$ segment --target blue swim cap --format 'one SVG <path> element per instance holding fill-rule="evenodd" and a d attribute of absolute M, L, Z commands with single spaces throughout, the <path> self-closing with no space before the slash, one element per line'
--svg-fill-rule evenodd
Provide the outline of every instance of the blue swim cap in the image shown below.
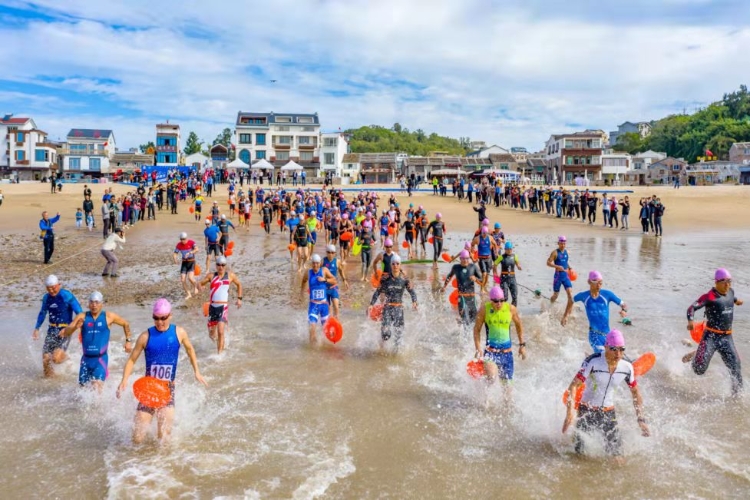
<path fill-rule="evenodd" d="M 505 243 L 505 249 L 512 249 L 513 247 L 513 246 L 512 242 L 509 241 Z"/>
<path fill-rule="evenodd" d="M 501 228 L 501 224 L 498 222 L 497 221 L 494 225 L 495 230 L 496 229 L 500 229 Z"/>

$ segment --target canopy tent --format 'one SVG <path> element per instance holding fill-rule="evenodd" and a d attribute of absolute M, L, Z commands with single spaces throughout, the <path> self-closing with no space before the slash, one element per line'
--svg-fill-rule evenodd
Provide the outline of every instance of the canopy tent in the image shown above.
<path fill-rule="evenodd" d="M 248 168 L 250 166 L 249 165 L 241 160 L 241 159 L 238 158 L 233 161 L 227 165 L 227 168 L 232 169 L 244 168 Z"/>
<path fill-rule="evenodd" d="M 432 171 L 429 173 L 430 175 L 447 176 L 462 176 L 467 174 L 467 172 L 460 169 L 440 169 L 438 170 Z"/>
<path fill-rule="evenodd" d="M 470 174 L 473 177 L 481 177 L 493 174 L 498 177 L 509 180 L 517 180 L 521 175 L 519 172 L 507 170 L 503 170 L 491 168 L 485 170 L 474 172 Z"/>
<path fill-rule="evenodd" d="M 263 158 L 255 163 L 250 167 L 253 169 L 274 169 L 274 166 Z"/>
<path fill-rule="evenodd" d="M 303 167 L 292 160 L 291 159 L 288 163 L 281 167 L 282 172 L 283 171 L 294 171 L 292 170 L 302 171 Z"/>

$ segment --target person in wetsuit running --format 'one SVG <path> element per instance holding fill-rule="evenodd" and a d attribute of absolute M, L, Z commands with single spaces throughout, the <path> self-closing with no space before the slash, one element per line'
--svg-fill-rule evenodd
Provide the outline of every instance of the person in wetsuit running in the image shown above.
<path fill-rule="evenodd" d="M 479 268 L 482 274 L 482 282 L 481 286 L 484 291 L 489 277 L 489 274 L 493 267 L 492 254 L 497 250 L 495 241 L 489 234 L 489 230 L 487 226 L 483 226 L 478 234 L 472 241 L 472 247 L 476 247 L 478 258 L 478 262 Z"/>
<path fill-rule="evenodd" d="M 316 323 L 324 324 L 327 320 L 329 316 L 329 308 L 326 295 L 328 287 L 337 285 L 337 280 L 328 269 L 322 266 L 322 258 L 317 254 L 313 254 L 311 261 L 312 268 L 305 273 L 301 282 L 300 293 L 300 298 L 304 294 L 305 288 L 309 283 L 309 305 L 308 309 L 309 337 L 310 343 L 314 344 L 317 340 L 316 335 Z"/>
<path fill-rule="evenodd" d="M 500 283 L 505 297 L 512 297 L 512 305 L 517 306 L 518 289 L 515 277 L 515 269 L 522 270 L 521 265 L 517 257 L 513 252 L 513 243 L 509 241 L 504 244 L 505 252 L 494 261 L 493 270 L 493 276 L 498 276 L 497 267 L 499 264 L 501 266 L 500 277 Z"/>
<path fill-rule="evenodd" d="M 553 294 L 550 299 L 551 303 L 555 302 L 559 294 L 560 288 L 564 286 L 568 299 L 568 303 L 567 307 L 572 307 L 573 300 L 572 295 L 572 284 L 569 277 L 568 271 L 572 269 L 569 264 L 569 257 L 566 248 L 567 238 L 562 235 L 558 237 L 558 248 L 551 253 L 547 261 L 547 266 L 555 269 L 553 284 Z"/>
<path fill-rule="evenodd" d="M 404 326 L 403 296 L 404 292 L 409 292 L 414 310 L 418 310 L 417 295 L 409 278 L 401 271 L 401 257 L 395 253 L 391 260 L 391 271 L 388 276 L 384 276 L 374 293 L 366 313 L 369 317 L 372 306 L 374 306 L 382 295 L 385 300 L 381 324 L 381 350 L 386 342 L 395 335 L 395 346 L 397 350 L 400 344 Z"/>
<path fill-rule="evenodd" d="M 437 267 L 437 261 L 442 252 L 444 234 L 446 231 L 446 227 L 442 219 L 442 215 L 438 212 L 435 217 L 437 218 L 428 225 L 428 231 L 432 231 L 433 239 L 433 266 Z"/>
<path fill-rule="evenodd" d="M 743 383 L 740 358 L 736 350 L 733 340 L 732 330 L 734 306 L 742 305 L 743 301 L 735 297 L 735 293 L 731 286 L 732 278 L 728 270 L 722 268 L 715 270 L 715 285 L 710 291 L 697 299 L 687 310 L 687 330 L 692 331 L 694 327 L 694 316 L 696 311 L 705 307 L 705 318 L 706 322 L 703 335 L 697 350 L 687 354 L 682 358 L 684 363 L 692 361 L 692 369 L 698 375 L 703 375 L 707 370 L 713 355 L 717 350 L 730 372 L 733 396 L 737 396 L 743 388 Z"/>
<path fill-rule="evenodd" d="M 459 255 L 460 263 L 454 264 L 446 277 L 440 293 L 444 293 L 452 277 L 456 276 L 457 288 L 459 297 L 458 302 L 458 313 L 464 326 L 469 326 L 474 324 L 477 314 L 477 309 L 474 284 L 477 283 L 481 288 L 483 276 L 477 265 L 471 262 L 470 254 L 468 250 L 462 250 Z"/>
<path fill-rule="evenodd" d="M 170 389 L 171 400 L 165 407 L 157 408 L 148 407 L 139 402 L 137 409 L 133 434 L 134 445 L 143 442 L 149 429 L 153 416 L 157 417 L 157 438 L 165 442 L 169 438 L 174 417 L 175 393 L 175 379 L 180 347 L 184 346 L 194 372 L 195 380 L 207 387 L 207 383 L 203 378 L 199 370 L 194 349 L 185 330 L 181 327 L 171 324 L 171 305 L 167 299 L 161 298 L 154 303 L 152 315 L 155 325 L 140 334 L 124 368 L 122 379 L 116 393 L 117 399 L 121 397 L 127 386 L 128 380 L 141 353 L 145 352 L 146 369 L 144 375 L 167 381 Z"/>
<path fill-rule="evenodd" d="M 385 277 L 391 273 L 391 266 L 392 258 L 397 254 L 393 252 L 393 247 L 394 243 L 391 238 L 386 238 L 384 242 L 384 252 L 377 255 L 372 264 L 374 272 L 378 272 L 378 264 L 382 262 L 382 276 Z"/>
<path fill-rule="evenodd" d="M 42 299 L 42 303 L 32 335 L 32 340 L 39 340 L 39 330 L 48 314 L 49 318 L 48 329 L 44 340 L 43 351 L 43 368 L 44 376 L 48 378 L 54 376 L 54 371 L 51 363 L 59 364 L 66 360 L 66 353 L 70 340 L 59 335 L 62 330 L 70 324 L 74 316 L 82 313 L 82 308 L 74 295 L 66 289 L 62 289 L 58 278 L 54 275 L 49 275 L 44 282 L 47 292 Z"/>
<path fill-rule="evenodd" d="M 364 221 L 362 225 L 362 230 L 359 239 L 361 246 L 360 252 L 362 267 L 362 274 L 361 281 L 366 281 L 371 262 L 372 245 L 374 244 L 374 236 L 372 230 L 372 224 L 368 221 Z"/>
<path fill-rule="evenodd" d="M 336 254 L 336 246 L 330 243 L 326 248 L 326 257 L 323 258 L 323 267 L 329 271 L 333 277 L 337 279 L 340 271 L 341 279 L 346 287 L 347 291 L 349 290 L 349 283 L 345 275 L 344 262 L 337 259 Z M 326 299 L 329 305 L 333 305 L 333 317 L 339 318 L 340 302 L 338 285 L 329 283 L 326 292 Z"/>
<path fill-rule="evenodd" d="M 73 321 L 60 333 L 60 337 L 69 337 L 80 328 L 83 353 L 80 364 L 79 375 L 79 386 L 90 384 L 101 393 L 103 388 L 103 384 L 108 376 L 108 353 L 110 337 L 110 326 L 114 324 L 122 326 L 125 337 L 124 350 L 129 353 L 133 346 L 129 322 L 115 313 L 102 310 L 103 304 L 103 295 L 95 290 L 89 297 L 89 311 L 77 314 Z"/>
<path fill-rule="evenodd" d="M 523 326 L 516 308 L 508 303 L 504 294 L 499 286 L 493 286 L 489 293 L 490 301 L 483 304 L 477 315 L 474 327 L 473 338 L 475 349 L 475 359 L 484 359 L 485 374 L 488 381 L 493 381 L 497 378 L 506 383 L 505 397 L 509 397 L 509 386 L 507 382 L 513 380 L 514 370 L 514 363 L 510 333 L 511 321 L 515 326 L 516 332 L 519 342 L 519 355 L 522 360 L 526 359 L 525 343 L 523 339 Z M 481 347 L 481 331 L 483 326 L 486 332 L 486 339 L 484 351 Z"/>
<path fill-rule="evenodd" d="M 633 366 L 630 362 L 624 359 L 625 343 L 622 333 L 617 330 L 612 330 L 606 336 L 604 352 L 592 354 L 585 359 L 579 371 L 570 384 L 568 389 L 567 412 L 561 432 L 566 433 L 576 417 L 575 413 L 575 395 L 582 384 L 586 384 L 577 412 L 576 430 L 574 440 L 576 453 L 582 454 L 585 448 L 580 434 L 596 431 L 604 435 L 605 442 L 605 451 L 608 455 L 618 457 L 621 453 L 621 443 L 614 403 L 614 388 L 624 381 L 630 389 L 638 424 L 644 437 L 648 437 L 650 432 L 643 414 L 642 398 L 638 387 Z"/>
<path fill-rule="evenodd" d="M 625 317 L 627 313 L 627 305 L 611 291 L 602 289 L 603 277 L 598 271 L 590 271 L 588 278 L 589 290 L 576 294 L 573 299 L 574 302 L 583 302 L 589 324 L 589 342 L 595 354 L 603 351 L 606 335 L 610 331 L 609 322 L 609 304 L 613 302 L 621 307 L 620 316 Z M 565 326 L 574 304 L 570 302 L 560 323 Z"/>

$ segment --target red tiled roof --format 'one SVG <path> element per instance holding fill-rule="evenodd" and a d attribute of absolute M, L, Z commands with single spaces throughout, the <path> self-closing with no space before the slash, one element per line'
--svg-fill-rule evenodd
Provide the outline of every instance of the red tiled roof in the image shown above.
<path fill-rule="evenodd" d="M 3 124 L 23 124 L 30 120 L 30 118 L 26 118 L 18 117 L 19 118 L 14 117 L 6 120 L 0 120 Z"/>

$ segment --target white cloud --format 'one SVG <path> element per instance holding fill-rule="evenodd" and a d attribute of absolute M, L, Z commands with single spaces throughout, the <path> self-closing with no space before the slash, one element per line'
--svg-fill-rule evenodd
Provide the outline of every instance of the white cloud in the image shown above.
<path fill-rule="evenodd" d="M 468 136 L 507 146 L 522 145 L 537 150 L 550 134 L 568 130 L 566 123 L 609 130 L 622 121 L 660 118 L 680 101 L 710 102 L 747 80 L 750 54 L 741 48 L 749 45 L 750 30 L 740 26 L 699 26 L 649 19 L 648 24 L 627 24 L 535 15 L 521 6 L 507 7 L 481 0 L 290 1 L 238 3 L 215 0 L 208 9 L 203 2 L 106 2 L 37 0 L 38 9 L 67 16 L 56 23 L 34 21 L 21 27 L 2 26 L 0 36 L 11 43 L 0 45 L 0 60 L 13 69 L 13 79 L 33 82 L 41 76 L 63 79 L 47 85 L 112 99 L 137 112 L 135 120 L 118 111 L 108 117 L 104 104 L 102 113 L 56 115 L 54 109 L 34 115 L 41 127 L 40 114 L 61 127 L 62 133 L 91 119 L 99 126 L 113 128 L 121 145 L 136 145 L 154 137 L 154 122 L 168 118 L 210 140 L 225 126 L 232 126 L 238 110 L 319 112 L 324 129 L 372 124 L 390 125 L 397 121 L 409 128 L 455 136 Z M 44 103 L 19 100 L 16 107 L 38 111 Z M 328 94 L 328 90 L 347 90 L 353 94 L 345 98 Z M 345 81 L 368 84 L 365 88 L 348 86 Z M 251 66 L 263 69 L 260 76 L 246 70 Z M 185 34 L 211 34 L 204 38 Z"/>

